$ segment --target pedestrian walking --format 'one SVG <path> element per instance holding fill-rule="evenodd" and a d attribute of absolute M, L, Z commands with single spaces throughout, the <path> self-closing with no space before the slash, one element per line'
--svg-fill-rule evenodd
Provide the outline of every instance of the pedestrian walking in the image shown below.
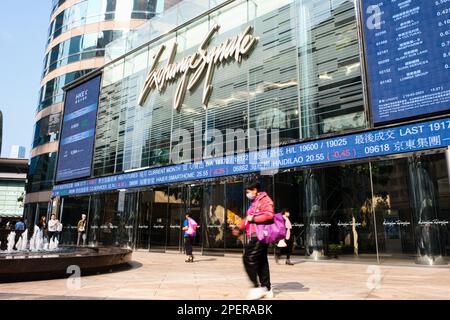
<path fill-rule="evenodd" d="M 189 212 L 185 213 L 185 218 L 183 226 L 184 235 L 185 251 L 187 258 L 184 262 L 194 262 L 193 249 L 193 244 L 196 234 L 196 230 L 198 225 L 196 221 L 190 217 Z"/>
<path fill-rule="evenodd" d="M 279 260 L 284 253 L 286 256 L 286 265 L 294 265 L 290 260 L 291 255 L 293 247 L 293 241 L 291 232 L 292 226 L 292 225 L 289 218 L 290 217 L 290 213 L 288 209 L 284 209 L 282 212 L 283 217 L 285 221 L 286 233 L 286 238 L 278 242 L 276 247 L 275 250 L 275 260 L 278 265 L 279 261 Z"/>
<path fill-rule="evenodd" d="M 51 241 L 57 239 L 58 231 L 59 220 L 57 219 L 55 214 L 52 214 L 49 222 L 48 223 L 49 241 Z"/>
<path fill-rule="evenodd" d="M 16 222 L 15 227 L 15 246 L 20 238 L 24 232 L 25 230 L 25 226 L 24 221 L 22 218 Z M 15 248 L 16 250 L 21 248 Z"/>
<path fill-rule="evenodd" d="M 57 237 L 58 242 L 60 242 L 60 239 L 63 228 L 63 225 L 60 221 L 57 226 L 56 239 Z"/>
<path fill-rule="evenodd" d="M 83 242 L 83 246 L 85 245 L 86 237 L 86 215 L 84 214 L 82 214 L 81 219 L 78 223 L 77 226 L 78 237 L 77 238 L 77 246 L 81 245 L 80 244 L 80 240 L 84 241 Z"/>
<path fill-rule="evenodd" d="M 48 233 L 48 226 L 46 221 L 46 217 L 45 216 L 41 216 L 37 225 L 40 232 L 43 238 L 47 238 L 48 236 L 47 231 Z"/>
<path fill-rule="evenodd" d="M 233 230 L 234 236 L 239 236 L 239 230 L 246 230 L 247 236 L 247 243 L 245 247 L 243 258 L 244 266 L 247 274 L 254 287 L 249 292 L 247 298 L 253 300 L 264 298 L 273 298 L 273 293 L 270 280 L 270 275 L 269 264 L 267 255 L 268 251 L 268 244 L 258 240 L 257 233 L 257 225 L 270 223 L 274 218 L 274 205 L 272 200 L 266 192 L 262 192 L 259 182 L 254 181 L 245 186 L 246 195 L 251 203 L 247 211 L 246 217 L 241 223 L 238 228 Z"/>

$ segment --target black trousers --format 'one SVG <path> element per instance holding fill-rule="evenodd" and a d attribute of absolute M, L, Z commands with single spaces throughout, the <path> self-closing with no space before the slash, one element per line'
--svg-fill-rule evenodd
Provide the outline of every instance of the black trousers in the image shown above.
<path fill-rule="evenodd" d="M 293 241 L 292 236 L 289 240 L 285 239 L 287 246 L 283 248 L 276 247 L 275 252 L 275 254 L 278 256 L 276 257 L 281 257 L 281 255 L 285 254 L 287 259 L 289 260 L 292 252 L 293 246 Z"/>
<path fill-rule="evenodd" d="M 256 237 L 252 237 L 249 241 L 245 248 L 243 259 L 245 269 L 248 276 L 250 280 L 255 287 L 259 287 L 259 283 L 264 287 L 265 287 L 269 290 L 271 289 L 270 276 L 269 264 L 267 255 L 268 251 L 268 245 L 260 242 L 258 240 Z"/>
<path fill-rule="evenodd" d="M 186 236 L 184 237 L 185 247 L 185 251 L 188 256 L 192 255 L 193 250 L 192 247 L 194 241 L 194 237 L 190 236 Z"/>
<path fill-rule="evenodd" d="M 17 251 L 18 250 L 21 248 L 16 248 L 16 245 L 18 241 L 24 232 L 24 230 L 15 230 L 15 242 L 14 247 Z"/>
<path fill-rule="evenodd" d="M 50 242 L 51 240 L 56 238 L 57 239 L 58 232 L 56 231 L 49 231 L 49 238 Z"/>

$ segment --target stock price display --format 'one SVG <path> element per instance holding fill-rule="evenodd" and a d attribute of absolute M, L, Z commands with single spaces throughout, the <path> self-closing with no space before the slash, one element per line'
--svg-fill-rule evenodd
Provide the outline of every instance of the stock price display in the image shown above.
<path fill-rule="evenodd" d="M 450 109 L 450 83 L 448 75 L 450 71 L 450 0 L 363 0 L 365 42 L 370 88 L 370 97 L 374 124 L 444 111 Z"/>
<path fill-rule="evenodd" d="M 303 143 L 225 157 L 212 158 L 192 163 L 186 163 L 134 172 L 58 185 L 54 187 L 53 192 L 54 196 L 77 194 L 118 189 L 196 180 L 213 178 L 222 176 L 243 174 L 261 171 L 269 171 L 274 174 L 280 169 L 306 166 L 339 161 L 357 159 L 446 147 L 450 145 L 450 118 L 436 120 L 352 134 L 344 136 Z"/>

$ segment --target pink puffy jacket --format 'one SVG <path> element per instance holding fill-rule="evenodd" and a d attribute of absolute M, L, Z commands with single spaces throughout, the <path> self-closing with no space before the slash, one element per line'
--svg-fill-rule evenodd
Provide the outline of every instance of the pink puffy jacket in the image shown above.
<path fill-rule="evenodd" d="M 242 220 L 241 224 L 239 225 L 239 229 L 243 230 L 245 229 L 248 237 L 250 237 L 252 233 L 256 233 L 255 224 L 260 224 L 265 223 L 273 219 L 274 215 L 274 205 L 272 200 L 266 192 L 260 192 L 257 196 L 252 202 L 250 207 L 248 208 L 247 213 L 247 217 Z M 250 216 L 254 216 L 253 221 L 255 223 L 247 223 L 247 218 Z"/>

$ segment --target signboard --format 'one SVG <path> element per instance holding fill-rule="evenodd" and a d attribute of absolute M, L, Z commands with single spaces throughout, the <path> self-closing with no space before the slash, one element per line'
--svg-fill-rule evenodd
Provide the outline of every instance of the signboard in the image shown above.
<path fill-rule="evenodd" d="M 364 158 L 439 148 L 450 146 L 450 118 L 377 130 L 286 146 L 263 152 L 255 152 L 226 157 L 203 160 L 193 163 L 183 164 L 150 169 L 106 177 L 92 179 L 54 186 L 53 191 L 54 196 L 72 195 L 128 188 L 213 178 L 222 176 L 244 174 L 266 170 L 281 169 Z"/>
<path fill-rule="evenodd" d="M 180 109 L 187 91 L 192 91 L 201 82 L 206 69 L 206 79 L 204 83 L 202 98 L 202 102 L 205 110 L 208 104 L 209 98 L 213 89 L 212 82 L 214 71 L 218 66 L 234 60 L 239 63 L 250 54 L 258 39 L 250 33 L 254 30 L 250 25 L 241 33 L 232 38 L 228 39 L 212 49 L 207 49 L 212 38 L 219 30 L 220 26 L 215 24 L 206 36 L 195 53 L 184 58 L 177 63 L 173 63 L 177 49 L 177 43 L 173 43 L 167 63 L 164 67 L 157 69 L 158 64 L 162 54 L 166 48 L 163 44 L 153 57 L 153 61 L 142 90 L 140 94 L 138 104 L 143 107 L 150 92 L 156 89 L 160 92 L 164 91 L 165 87 L 171 82 L 181 79 L 175 90 L 174 109 Z"/>
<path fill-rule="evenodd" d="M 442 0 L 435 1 L 413 0 L 403 1 L 363 0 L 364 29 L 368 74 L 373 121 L 376 124 L 433 113 L 450 110 L 450 1 Z"/>
<path fill-rule="evenodd" d="M 73 89 L 69 90 L 66 94 L 65 109 L 60 140 L 56 177 L 57 182 L 90 176 L 91 172 L 92 159 L 94 144 L 96 121 L 101 77 L 98 76 Z"/>

